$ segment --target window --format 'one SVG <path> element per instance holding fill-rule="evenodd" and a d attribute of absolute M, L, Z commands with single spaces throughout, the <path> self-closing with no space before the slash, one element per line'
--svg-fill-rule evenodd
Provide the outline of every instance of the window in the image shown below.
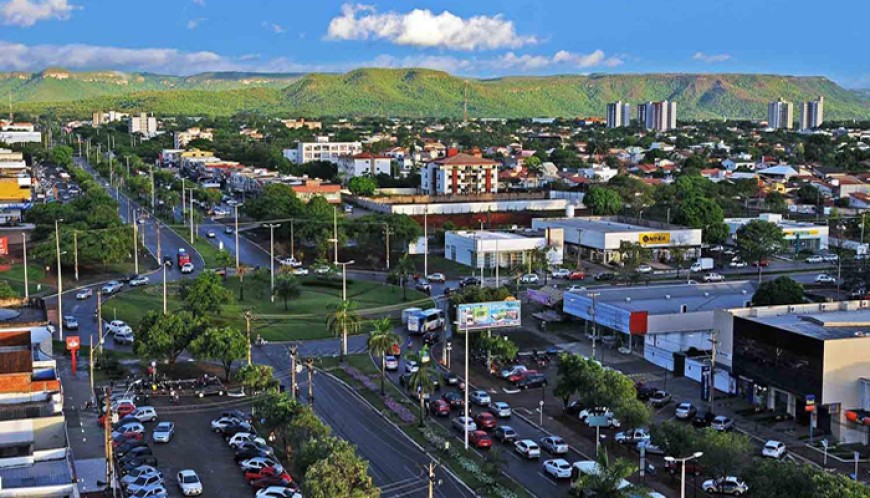
<path fill-rule="evenodd" d="M 683 304 L 680 308 L 680 312 L 683 314 L 687 312 L 687 305 Z"/>

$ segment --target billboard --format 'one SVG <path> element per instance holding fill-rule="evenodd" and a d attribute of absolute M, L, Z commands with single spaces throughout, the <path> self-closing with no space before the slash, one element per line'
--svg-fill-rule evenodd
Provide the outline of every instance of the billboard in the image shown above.
<path fill-rule="evenodd" d="M 8 237 L 0 237 L 0 256 L 5 256 L 9 255 L 8 241 Z"/>
<path fill-rule="evenodd" d="M 670 232 L 654 232 L 652 233 L 640 233 L 638 239 L 639 243 L 643 246 L 650 245 L 661 245 L 670 244 Z"/>
<path fill-rule="evenodd" d="M 519 327 L 521 323 L 521 303 L 516 300 L 463 304 L 457 306 L 458 327 L 459 331 L 468 330 L 475 330 L 496 328 Z"/>

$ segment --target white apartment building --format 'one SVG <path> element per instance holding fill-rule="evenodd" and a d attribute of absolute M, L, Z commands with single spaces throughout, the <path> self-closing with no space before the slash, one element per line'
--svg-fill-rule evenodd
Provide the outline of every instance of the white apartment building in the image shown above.
<path fill-rule="evenodd" d="M 659 131 L 666 131 L 676 128 L 676 102 L 670 102 L 666 100 L 659 102 L 651 102 L 643 103 L 638 105 L 638 120 L 648 129 Z"/>
<path fill-rule="evenodd" d="M 421 189 L 424 194 L 433 195 L 497 193 L 498 188 L 497 174 L 499 162 L 462 153 L 456 154 L 430 161 L 421 170 Z"/>
<path fill-rule="evenodd" d="M 790 130 L 793 126 L 793 103 L 785 101 L 780 97 L 777 101 L 769 103 L 768 108 L 768 127 L 776 129 L 785 129 Z"/>
<path fill-rule="evenodd" d="M 607 104 L 606 119 L 606 128 L 625 127 L 630 125 L 630 104 L 619 101 Z"/>
<path fill-rule="evenodd" d="M 178 131 L 174 133 L 174 147 L 177 149 L 185 148 L 191 141 L 199 139 L 213 141 L 214 135 L 212 129 L 201 129 L 198 127 L 193 127 L 183 131 Z"/>
<path fill-rule="evenodd" d="M 326 136 L 316 137 L 316 142 L 299 142 L 295 149 L 284 149 L 283 153 L 284 157 L 296 164 L 302 164 L 313 161 L 328 161 L 337 165 L 341 156 L 352 155 L 358 154 L 362 152 L 362 146 L 361 142 L 331 142 L 329 137 Z"/>
<path fill-rule="evenodd" d="M 561 266 L 563 259 L 563 233 L 561 229 L 548 229 L 530 232 L 464 231 L 450 231 L 445 234 L 445 258 L 454 262 L 474 268 L 492 269 L 496 267 L 508 268 L 526 263 L 532 250 L 547 249 L 547 258 L 550 265 Z"/>
<path fill-rule="evenodd" d="M 110 110 L 106 112 L 99 111 L 93 113 L 92 120 L 92 127 L 98 127 L 104 124 L 120 121 L 130 116 L 128 114 Z"/>
<path fill-rule="evenodd" d="M 821 126 L 823 118 L 824 97 L 820 96 L 814 101 L 804 102 L 801 107 L 800 118 L 799 124 L 800 124 L 799 130 L 805 130 L 814 129 Z"/>
<path fill-rule="evenodd" d="M 157 120 L 156 118 L 145 113 L 141 113 L 137 115 L 130 116 L 128 126 L 128 132 L 131 134 L 137 133 L 150 138 L 156 136 L 157 132 Z"/>
<path fill-rule="evenodd" d="M 376 176 L 380 174 L 391 175 L 391 158 L 387 156 L 369 153 L 358 154 L 339 157 L 338 166 L 338 174 L 346 181 L 353 177 L 364 176 Z"/>

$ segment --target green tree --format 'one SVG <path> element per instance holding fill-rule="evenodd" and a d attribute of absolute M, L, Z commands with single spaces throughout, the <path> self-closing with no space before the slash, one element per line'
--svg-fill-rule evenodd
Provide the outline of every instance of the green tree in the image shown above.
<path fill-rule="evenodd" d="M 340 338 L 340 361 L 344 361 L 345 356 L 347 353 L 347 338 L 349 334 L 357 333 L 361 327 L 362 323 L 362 319 L 357 310 L 357 305 L 355 301 L 351 300 L 344 300 L 331 307 L 332 311 L 328 317 L 326 323 L 328 329 L 335 336 Z"/>
<path fill-rule="evenodd" d="M 136 340 L 133 346 L 134 353 L 143 360 L 167 360 L 170 365 L 174 365 L 178 357 L 191 343 L 203 328 L 203 322 L 186 311 L 182 311 L 166 315 L 153 311 L 148 311 L 139 323 Z"/>
<path fill-rule="evenodd" d="M 787 207 L 785 197 L 780 193 L 775 191 L 767 194 L 765 200 L 765 204 L 768 210 L 775 212 L 782 212 L 786 211 Z"/>
<path fill-rule="evenodd" d="M 327 459 L 334 453 L 338 451 L 344 451 L 348 448 L 352 448 L 351 443 L 344 439 L 330 435 L 326 435 L 314 439 L 310 439 L 302 446 L 301 450 L 297 453 L 297 457 L 294 462 L 298 471 L 304 475 L 311 466 L 321 460 Z"/>
<path fill-rule="evenodd" d="M 652 442 L 662 449 L 665 455 L 677 458 L 684 458 L 689 456 L 700 450 L 701 446 L 700 439 L 700 433 L 692 427 L 683 423 L 676 423 L 669 421 L 652 425 L 650 432 Z"/>
<path fill-rule="evenodd" d="M 695 228 L 702 229 L 703 236 L 706 243 L 722 243 L 728 236 L 728 227 L 724 223 L 724 212 L 718 203 L 711 199 L 695 195 L 688 198 L 680 203 L 675 218 L 675 223 Z"/>
<path fill-rule="evenodd" d="M 373 196 L 378 187 L 377 181 L 373 178 L 369 176 L 359 176 L 351 178 L 348 182 L 348 188 L 351 193 L 356 196 L 369 197 Z"/>
<path fill-rule="evenodd" d="M 294 275 L 285 273 L 277 276 L 275 282 L 275 295 L 283 300 L 285 311 L 288 309 L 288 300 L 296 298 L 301 295 L 301 288 L 298 280 Z"/>
<path fill-rule="evenodd" d="M 804 204 L 819 205 L 821 202 L 821 195 L 819 189 L 813 185 L 808 183 L 805 183 L 799 187 L 796 193 L 799 203 Z"/>
<path fill-rule="evenodd" d="M 230 290 L 223 285 L 219 276 L 212 272 L 201 272 L 194 280 L 183 282 L 180 288 L 180 294 L 185 306 L 195 317 L 204 317 L 210 314 L 219 314 L 223 306 L 232 302 L 233 296 Z"/>
<path fill-rule="evenodd" d="M 804 299 L 804 288 L 802 284 L 786 276 L 780 276 L 774 280 L 761 283 L 755 293 L 752 300 L 754 306 L 767 306 L 803 303 Z"/>
<path fill-rule="evenodd" d="M 367 348 L 370 354 L 381 357 L 381 396 L 385 395 L 385 384 L 386 368 L 385 357 L 392 351 L 392 346 L 401 340 L 393 331 L 392 323 L 388 317 L 385 317 L 372 322 L 374 329 L 370 334 L 367 341 Z"/>
<path fill-rule="evenodd" d="M 14 291 L 7 280 L 0 280 L 0 299 L 8 299 L 18 297 L 18 293 Z"/>
<path fill-rule="evenodd" d="M 244 387 L 248 389 L 248 394 L 252 395 L 265 390 L 278 384 L 274 377 L 273 369 L 270 365 L 254 364 L 240 366 L 236 373 L 235 377 Z"/>
<path fill-rule="evenodd" d="M 730 475 L 740 475 L 741 470 L 749 459 L 752 453 L 752 446 L 747 436 L 736 432 L 721 432 L 708 428 L 703 431 L 703 436 L 700 442 L 700 451 L 704 452 L 700 460 L 706 472 L 710 475 L 717 477 L 724 477 Z"/>
<path fill-rule="evenodd" d="M 636 471 L 635 463 L 627 459 L 618 458 L 611 462 L 606 452 L 602 450 L 597 458 L 597 472 L 582 473 L 571 488 L 571 494 L 578 497 L 593 496 L 597 498 L 627 498 L 632 496 L 633 491 L 630 486 L 621 487 L 624 480 Z"/>
<path fill-rule="evenodd" d="M 52 162 L 60 166 L 66 167 L 73 164 L 73 152 L 72 148 L 65 146 L 55 146 L 51 151 L 49 156 L 51 161 Z"/>
<path fill-rule="evenodd" d="M 343 445 L 336 448 L 328 458 L 321 459 L 309 467 L 305 474 L 304 485 L 304 495 L 308 498 L 378 498 L 381 494 L 380 489 L 375 486 L 368 472 L 368 462 L 358 456 L 351 445 Z"/>
<path fill-rule="evenodd" d="M 318 419 L 312 409 L 289 397 L 282 393 L 271 391 L 254 399 L 254 408 L 260 419 L 260 423 L 264 434 L 268 434 L 270 440 L 274 439 L 276 449 L 282 453 L 290 461 L 297 450 L 300 450 L 304 443 L 310 440 L 324 437 L 329 434 L 329 428 Z"/>
<path fill-rule="evenodd" d="M 416 272 L 416 267 L 413 261 L 409 255 L 406 252 L 399 260 L 395 270 L 401 276 L 401 281 L 400 281 L 403 293 L 403 301 L 407 300 L 407 296 L 406 292 L 408 283 L 408 277 Z"/>
<path fill-rule="evenodd" d="M 409 375 L 407 385 L 409 391 L 416 394 L 419 401 L 420 414 L 419 415 L 419 427 L 425 426 L 425 396 L 432 393 L 434 390 L 433 372 L 431 366 L 431 361 L 425 361 L 422 354 L 419 352 L 406 356 L 410 360 L 416 362 L 418 369 Z"/>
<path fill-rule="evenodd" d="M 756 219 L 740 227 L 736 233 L 736 240 L 739 251 L 745 260 L 757 262 L 759 271 L 759 283 L 761 282 L 762 268 L 761 262 L 780 252 L 783 248 L 785 242 L 782 230 L 774 223 Z"/>
<path fill-rule="evenodd" d="M 305 209 L 304 203 L 298 199 L 292 186 L 280 183 L 273 183 L 264 187 L 260 195 L 246 201 L 244 205 L 243 210 L 247 215 L 258 221 L 294 218 L 301 216 Z M 283 223 L 281 229 L 289 234 L 289 223 Z"/>
<path fill-rule="evenodd" d="M 583 200 L 584 204 L 590 207 L 593 214 L 601 216 L 612 215 L 619 213 L 622 208 L 623 202 L 618 192 L 614 190 L 602 187 L 595 186 L 590 188 Z"/>
<path fill-rule="evenodd" d="M 234 258 L 227 249 L 224 249 L 219 251 L 215 259 L 216 264 L 223 269 L 225 275 L 226 274 L 227 268 L 234 265 Z"/>
<path fill-rule="evenodd" d="M 193 356 L 200 360 L 220 361 L 224 369 L 226 381 L 229 381 L 233 362 L 246 356 L 247 348 L 247 340 L 245 334 L 238 330 L 230 327 L 211 327 L 190 343 L 190 349 Z"/>

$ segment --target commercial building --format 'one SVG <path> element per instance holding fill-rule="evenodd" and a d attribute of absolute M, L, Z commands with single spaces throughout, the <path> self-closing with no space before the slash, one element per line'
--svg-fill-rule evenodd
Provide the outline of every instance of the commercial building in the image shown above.
<path fill-rule="evenodd" d="M 868 425 L 850 414 L 870 412 L 870 382 L 867 378 L 870 367 L 870 303 L 865 301 L 838 302 L 736 309 L 721 311 L 716 322 L 724 337 L 731 335 L 733 343 L 732 371 L 736 380 L 738 395 L 765 409 L 791 416 L 804 425 L 816 424 L 816 434 L 829 434 L 839 442 L 869 444 Z M 814 407 L 814 411 L 807 411 L 808 406 Z"/>
<path fill-rule="evenodd" d="M 630 104 L 619 101 L 607 104 L 606 119 L 606 124 L 607 128 L 626 127 L 630 125 Z"/>
<path fill-rule="evenodd" d="M 303 118 L 299 119 L 284 119 L 280 121 L 289 129 L 295 129 L 306 128 L 310 130 L 316 130 L 322 128 L 322 123 L 319 121 L 308 121 Z"/>
<path fill-rule="evenodd" d="M 743 280 L 709 284 L 683 284 L 593 289 L 594 292 L 566 292 L 563 297 L 563 310 L 566 314 L 585 320 L 587 333 L 591 333 L 591 323 L 597 324 L 599 336 L 610 336 L 634 350 L 641 350 L 646 360 L 664 369 L 699 381 L 711 355 L 716 310 L 750 306 L 755 287 L 752 283 Z M 717 373 L 715 387 L 724 392 L 734 392 L 735 386 L 725 366 Z M 722 349 L 730 350 L 717 333 L 717 362 Z M 700 354 L 689 355 L 692 351 Z"/>
<path fill-rule="evenodd" d="M 139 114 L 130 116 L 128 124 L 128 132 L 131 134 L 137 133 L 149 138 L 156 136 L 158 124 L 156 118 L 145 113 L 141 113 Z"/>
<path fill-rule="evenodd" d="M 804 102 L 801 107 L 799 125 L 799 130 L 806 130 L 818 128 L 820 127 L 823 121 L 823 117 L 824 97 L 820 96 L 814 101 Z"/>
<path fill-rule="evenodd" d="M 364 176 L 368 175 L 373 177 L 382 174 L 391 175 L 391 158 L 387 156 L 366 152 L 353 155 L 348 155 L 340 157 L 338 161 L 338 174 L 346 181 L 353 177 Z"/>
<path fill-rule="evenodd" d="M 35 127 L 32 123 L 26 122 L 13 122 L 0 120 L 0 144 L 7 144 L 9 145 L 21 143 L 36 143 L 42 141 L 42 136 L 40 132 L 35 131 Z"/>
<path fill-rule="evenodd" d="M 829 230 L 827 224 L 818 224 L 783 219 L 782 214 L 766 213 L 761 213 L 758 218 L 728 218 L 723 221 L 728 225 L 731 239 L 736 241 L 736 233 L 738 229 L 749 222 L 757 219 L 773 223 L 779 226 L 789 247 L 787 251 L 796 254 L 801 251 L 821 252 L 829 248 Z"/>
<path fill-rule="evenodd" d="M 658 131 L 667 131 L 676 128 L 676 102 L 670 102 L 666 100 L 659 102 L 652 102 L 642 103 L 638 105 L 638 123 L 642 125 L 646 128 Z"/>
<path fill-rule="evenodd" d="M 560 228 L 535 231 L 450 231 L 445 234 L 445 258 L 470 267 L 480 269 L 508 268 L 528 263 L 532 251 L 545 249 L 549 265 L 561 265 L 563 254 L 563 233 Z"/>
<path fill-rule="evenodd" d="M 177 149 L 185 148 L 191 141 L 199 139 L 204 140 L 213 141 L 214 135 L 212 129 L 201 129 L 198 127 L 193 127 L 183 131 L 178 131 L 174 133 L 174 147 Z"/>
<path fill-rule="evenodd" d="M 785 101 L 780 97 L 777 101 L 768 103 L 768 127 L 776 129 L 785 129 L 790 130 L 793 126 L 793 103 Z"/>
<path fill-rule="evenodd" d="M 315 197 L 319 196 L 324 198 L 329 204 L 340 204 L 342 200 L 341 193 L 341 186 L 334 184 L 326 184 L 313 179 L 306 179 L 303 184 L 299 185 L 294 184 L 291 187 L 298 198 L 304 202 L 308 202 Z"/>
<path fill-rule="evenodd" d="M 22 217 L 22 212 L 32 206 L 32 180 L 30 170 L 23 158 L 23 154 L 19 152 L 14 152 L 8 149 L 0 149 L 0 224 L 6 224 L 12 221 L 20 221 Z"/>
<path fill-rule="evenodd" d="M 685 259 L 693 259 L 700 255 L 702 230 L 644 220 L 614 216 L 613 217 L 551 218 L 536 218 L 532 220 L 532 229 L 559 228 L 564 230 L 565 243 L 573 254 L 579 253 L 580 258 L 600 263 L 617 262 L 621 260 L 625 244 L 637 244 L 651 251 L 653 259 L 666 261 L 674 257 L 674 250 L 681 251 Z"/>
<path fill-rule="evenodd" d="M 327 161 L 337 165 L 341 156 L 354 155 L 362 152 L 362 146 L 361 142 L 331 142 L 329 136 L 321 136 L 316 138 L 316 142 L 298 142 L 296 148 L 290 149 L 284 149 L 283 153 L 284 157 L 296 164 L 302 164 L 313 161 Z"/>
<path fill-rule="evenodd" d="M 497 178 L 499 162 L 465 153 L 458 153 L 452 148 L 446 157 L 436 159 L 427 163 L 421 170 L 421 189 L 424 194 L 433 195 L 468 194 L 489 194 L 498 192 L 498 182 Z"/>

